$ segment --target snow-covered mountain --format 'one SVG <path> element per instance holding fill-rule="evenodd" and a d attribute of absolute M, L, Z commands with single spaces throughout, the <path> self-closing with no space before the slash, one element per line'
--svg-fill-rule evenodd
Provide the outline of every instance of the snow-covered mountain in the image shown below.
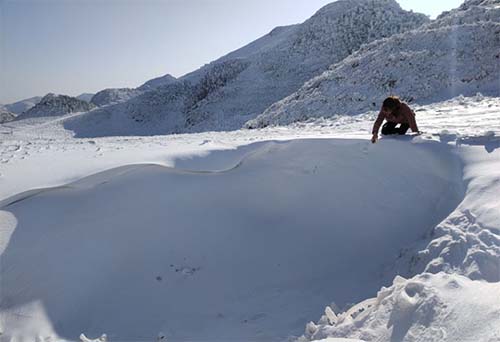
<path fill-rule="evenodd" d="M 428 21 L 426 16 L 402 10 L 395 0 L 340 0 L 324 7 L 303 24 L 276 28 L 267 35 L 242 48 L 183 77 L 174 83 L 161 86 L 154 90 L 117 105 L 108 107 L 68 121 L 66 127 L 75 131 L 78 136 L 137 134 L 142 135 L 196 131 L 235 129 L 262 112 L 270 105 L 295 91 L 312 77 L 321 73 L 330 65 L 342 60 L 355 51 L 363 44 L 420 26 Z"/>
<path fill-rule="evenodd" d="M 123 102 L 128 100 L 141 94 L 142 94 L 142 91 L 132 88 L 109 88 L 98 92 L 91 98 L 90 102 L 98 107 L 122 102 Z"/>
<path fill-rule="evenodd" d="M 9 104 L 4 105 L 2 106 L 8 111 L 17 115 L 18 115 L 30 109 L 36 105 L 43 98 L 41 97 L 38 96 L 26 99 Z"/>
<path fill-rule="evenodd" d="M 298 91 L 268 108 L 262 115 L 246 124 L 249 128 L 288 124 L 292 122 L 307 120 L 307 118 L 360 113 L 370 110 L 377 110 L 385 97 L 392 94 L 398 95 L 408 102 L 427 103 L 461 94 L 472 95 L 478 92 L 495 96 L 500 95 L 500 0 L 469 0 L 458 8 L 442 15 L 436 20 L 415 30 L 393 36 L 364 46 L 357 52 L 333 66 L 321 75 L 309 81 Z"/>
<path fill-rule="evenodd" d="M 91 93 L 83 93 L 75 97 L 78 99 L 88 102 L 90 102 L 92 98 L 95 94 Z"/>
<path fill-rule="evenodd" d="M 16 116 L 12 113 L 7 110 L 2 106 L 0 106 L 0 124 L 14 120 Z"/>
<path fill-rule="evenodd" d="M 166 74 L 166 75 L 149 80 L 139 87 L 137 89 L 144 91 L 151 90 L 158 88 L 158 87 L 174 83 L 177 79 L 173 76 L 169 74 Z"/>
<path fill-rule="evenodd" d="M 17 119 L 22 119 L 40 117 L 58 116 L 70 113 L 81 112 L 86 112 L 94 108 L 94 105 L 85 101 L 77 99 L 77 98 L 64 95 L 58 95 L 50 93 L 43 97 L 39 103 L 32 108 L 18 116 Z"/>
<path fill-rule="evenodd" d="M 148 91 L 153 90 L 161 86 L 162 86 L 174 83 L 178 79 L 168 74 L 151 80 L 146 82 L 142 85 L 136 88 L 110 88 L 100 91 L 93 96 L 90 100 L 90 102 L 99 107 L 104 106 L 115 104 L 127 101 L 131 99 Z"/>

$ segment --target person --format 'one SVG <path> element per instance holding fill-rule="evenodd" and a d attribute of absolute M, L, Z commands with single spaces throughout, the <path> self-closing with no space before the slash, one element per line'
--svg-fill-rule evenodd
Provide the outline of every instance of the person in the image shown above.
<path fill-rule="evenodd" d="M 415 118 L 415 114 L 408 105 L 395 96 L 390 96 L 384 100 L 381 110 L 373 126 L 371 143 L 376 143 L 378 139 L 378 135 L 380 127 L 385 119 L 387 122 L 382 127 L 382 135 L 398 134 L 404 136 L 410 127 L 413 132 L 420 134 Z"/>

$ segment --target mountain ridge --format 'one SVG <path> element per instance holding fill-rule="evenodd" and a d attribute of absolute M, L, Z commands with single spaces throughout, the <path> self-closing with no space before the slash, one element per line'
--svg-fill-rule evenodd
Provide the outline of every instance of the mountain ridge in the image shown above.
<path fill-rule="evenodd" d="M 269 106 L 297 90 L 308 80 L 327 69 L 329 65 L 342 60 L 365 43 L 417 27 L 430 21 L 425 15 L 405 11 L 393 0 L 356 0 L 354 5 L 351 1 L 341 0 L 323 8 L 303 23 L 274 29 L 268 34 L 238 50 L 234 51 L 203 67 L 178 79 L 175 83 L 163 86 L 124 102 L 96 110 L 91 113 L 65 121 L 65 127 L 74 131 L 77 136 L 142 135 L 197 132 L 212 130 L 231 130 L 240 128 L 244 123 L 260 114 Z M 342 13 L 335 13 L 335 8 L 341 9 Z"/>
<path fill-rule="evenodd" d="M 245 124 L 246 128 L 257 128 L 272 125 L 284 125 L 313 118 L 328 117 L 338 114 L 358 114 L 371 110 L 378 110 L 381 101 L 389 95 L 398 95 L 404 100 L 410 103 L 418 102 L 422 104 L 451 98 L 458 95 L 474 95 L 479 92 L 489 95 L 499 96 L 498 86 L 500 39 L 500 0 L 472 0 L 464 3 L 461 7 L 443 14 L 437 19 L 419 28 L 362 46 L 360 50 L 338 63 L 331 66 L 329 70 L 305 83 L 301 89 L 266 109 L 263 114 Z"/>
<path fill-rule="evenodd" d="M 94 105 L 78 98 L 65 95 L 58 95 L 53 93 L 49 93 L 42 98 L 35 106 L 16 117 L 16 120 L 31 118 L 45 117 L 60 116 L 66 114 L 78 112 L 87 112 L 96 107 Z"/>

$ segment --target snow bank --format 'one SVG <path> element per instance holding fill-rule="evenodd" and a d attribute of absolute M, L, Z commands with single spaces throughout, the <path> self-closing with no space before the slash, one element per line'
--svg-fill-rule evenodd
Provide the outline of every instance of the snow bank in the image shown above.
<path fill-rule="evenodd" d="M 26 308 L 30 303 L 41 302 L 55 335 L 74 340 L 83 332 L 89 337 L 106 333 L 110 341 L 154 339 L 160 331 L 170 340 L 278 340 L 301 332 L 303 323 L 316 317 L 324 305 L 333 301 L 341 306 L 367 298 L 394 278 L 396 270 L 390 267 L 405 245 L 409 248 L 456 208 L 463 196 L 461 166 L 448 145 L 430 141 L 414 142 L 386 139 L 376 145 L 360 140 L 319 139 L 258 144 L 243 161 L 225 171 L 205 172 L 201 169 L 202 160 L 191 160 L 196 170 L 188 171 L 190 160 L 183 161 L 184 170 L 153 165 L 126 166 L 89 177 L 65 186 L 17 196 L 5 204 L 0 213 L 10 219 L 0 220 L 4 249 L 2 256 L 2 295 L 0 306 L 2 322 L 15 322 L 28 328 L 31 321 L 23 316 L 32 314 Z M 1 327 L 4 333 L 9 333 L 10 323 Z"/>
<path fill-rule="evenodd" d="M 417 342 L 466 341 L 497 341 L 500 335 L 500 283 L 490 283 L 475 281 L 459 275 L 440 273 L 434 275 L 426 273 L 407 280 L 397 276 L 391 287 L 381 289 L 375 298 L 366 301 L 352 308 L 350 312 L 340 315 L 335 323 L 319 324 L 309 323 L 304 336 L 297 341 L 322 340 L 326 337 L 348 337 L 368 341 L 413 341 Z"/>
<path fill-rule="evenodd" d="M 464 138 L 458 141 L 460 155 L 464 163 L 464 179 L 467 185 L 466 197 L 455 210 L 423 239 L 401 253 L 395 265 L 397 273 L 410 276 L 422 274 L 408 281 L 396 276 L 392 288 L 379 290 L 377 298 L 363 301 L 338 317 L 328 307 L 325 316 L 317 324 L 309 323 L 301 340 L 314 340 L 326 337 L 350 337 L 370 341 L 495 341 L 500 335 L 500 202 L 498 198 L 500 186 L 498 170 L 500 165 L 500 140 L 494 133 L 481 136 Z"/>
<path fill-rule="evenodd" d="M 484 147 L 480 148 L 468 146 L 462 146 L 462 155 L 465 160 L 464 178 L 468 185 L 467 196 L 457 209 L 444 221 L 433 230 L 430 242 L 413 256 L 411 262 L 412 273 L 430 272 L 435 273 L 440 271 L 453 272 L 465 275 L 472 279 L 480 279 L 495 282 L 500 282 L 500 203 L 497 198 L 500 190 L 498 170 L 500 158 L 500 139 L 490 136 L 490 140 L 497 140 L 496 149 L 488 151 L 488 144 L 483 141 Z M 468 144 L 474 144 L 474 139 L 470 138 L 466 140 Z"/>

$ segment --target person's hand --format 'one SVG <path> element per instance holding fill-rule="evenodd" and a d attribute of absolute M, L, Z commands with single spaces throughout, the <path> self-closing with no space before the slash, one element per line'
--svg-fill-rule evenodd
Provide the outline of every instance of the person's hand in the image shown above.
<path fill-rule="evenodd" d="M 371 137 L 371 141 L 374 145 L 378 140 L 378 134 L 373 134 L 372 139 Z"/>

